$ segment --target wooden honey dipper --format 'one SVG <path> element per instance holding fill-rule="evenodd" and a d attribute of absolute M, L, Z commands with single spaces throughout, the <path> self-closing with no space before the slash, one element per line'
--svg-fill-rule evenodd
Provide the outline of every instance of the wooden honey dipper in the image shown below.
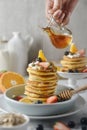
<path fill-rule="evenodd" d="M 73 90 L 75 89 L 67 89 L 61 92 L 57 95 L 58 97 L 58 101 L 62 101 L 69 100 L 73 95 L 82 91 L 87 90 L 87 84 L 86 86 L 82 86 L 77 88 L 78 89 Z"/>

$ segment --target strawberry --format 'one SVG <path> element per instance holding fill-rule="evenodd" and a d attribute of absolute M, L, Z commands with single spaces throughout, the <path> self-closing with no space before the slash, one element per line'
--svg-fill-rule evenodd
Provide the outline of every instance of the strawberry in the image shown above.
<path fill-rule="evenodd" d="M 17 96 L 13 98 L 14 100 L 18 101 L 24 97 L 21 96 Z"/>
<path fill-rule="evenodd" d="M 49 104 L 58 102 L 58 98 L 55 94 L 55 96 L 52 96 L 46 99 L 48 100 L 45 102 Z"/>
<path fill-rule="evenodd" d="M 84 56 L 85 54 L 85 49 L 82 49 L 77 52 L 81 55 L 79 56 Z"/>
<path fill-rule="evenodd" d="M 70 128 L 65 125 L 65 124 L 61 122 L 57 122 L 54 126 L 54 130 L 70 130 Z"/>
<path fill-rule="evenodd" d="M 48 62 L 39 62 L 38 64 L 46 69 L 47 68 L 49 67 L 50 63 Z"/>
<path fill-rule="evenodd" d="M 83 73 L 87 72 L 87 68 L 86 68 L 82 71 Z"/>

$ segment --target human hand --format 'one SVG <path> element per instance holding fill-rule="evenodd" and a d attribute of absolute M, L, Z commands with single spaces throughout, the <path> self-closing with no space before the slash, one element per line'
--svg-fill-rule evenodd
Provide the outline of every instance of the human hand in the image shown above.
<path fill-rule="evenodd" d="M 49 20 L 52 15 L 53 17 L 57 23 L 62 24 L 60 25 L 65 25 L 69 23 L 70 19 L 70 17 L 78 1 L 79 0 L 46 0 L 46 16 L 48 20 Z"/>
<path fill-rule="evenodd" d="M 62 8 L 62 0 L 46 0 L 46 16 L 49 21 L 50 19 L 50 17 L 58 10 Z"/>

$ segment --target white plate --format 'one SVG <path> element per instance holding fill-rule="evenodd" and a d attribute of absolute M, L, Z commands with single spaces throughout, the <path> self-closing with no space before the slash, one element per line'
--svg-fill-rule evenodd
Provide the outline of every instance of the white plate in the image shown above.
<path fill-rule="evenodd" d="M 58 71 L 58 73 L 61 77 L 65 78 L 78 79 L 82 79 L 86 77 L 87 77 L 87 73 L 75 73 L 63 72 Z"/>
<path fill-rule="evenodd" d="M 19 112 L 23 114 L 26 114 L 30 116 L 45 116 L 54 115 L 62 113 L 66 113 L 66 112 L 70 111 L 75 104 L 75 102 L 78 96 L 78 94 L 76 94 L 73 96 L 68 100 L 61 102 L 60 102 L 49 104 L 46 103 L 38 104 L 33 103 L 31 104 L 20 102 L 13 99 L 13 95 L 17 96 L 19 95 L 23 95 L 25 90 L 25 85 L 17 85 L 17 86 L 9 88 L 4 94 L 4 96 L 7 106 L 8 106 L 14 111 Z M 61 87 L 62 88 L 58 87 L 56 92 L 58 93 L 59 92 L 59 88 L 60 90 L 63 89 L 63 91 L 66 87 L 65 86 L 61 86 Z"/>
<path fill-rule="evenodd" d="M 37 120 L 42 119 L 50 119 L 64 117 L 69 116 L 77 113 L 80 112 L 81 108 L 82 109 L 86 102 L 83 97 L 79 96 L 78 97 L 76 101 L 75 106 L 72 108 L 73 109 L 68 112 L 61 114 L 56 115 L 58 114 L 54 115 L 46 116 L 29 116 L 31 120 L 32 119 L 39 119 Z M 0 97 L 0 107 L 5 113 L 5 111 L 8 112 L 16 112 L 14 111 L 8 107 L 5 103 L 5 100 L 3 95 L 1 96 Z"/>

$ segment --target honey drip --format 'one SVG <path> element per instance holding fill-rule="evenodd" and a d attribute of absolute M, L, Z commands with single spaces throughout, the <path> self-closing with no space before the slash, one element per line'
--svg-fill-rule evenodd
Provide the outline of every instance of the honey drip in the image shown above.
<path fill-rule="evenodd" d="M 45 27 L 47 28 L 43 28 L 43 29 L 48 35 L 54 47 L 55 46 L 57 48 L 61 49 L 66 48 L 69 44 L 70 46 L 70 44 L 72 41 L 72 35 L 69 35 L 65 34 L 67 35 L 63 34 L 57 34 L 49 27 Z"/>

